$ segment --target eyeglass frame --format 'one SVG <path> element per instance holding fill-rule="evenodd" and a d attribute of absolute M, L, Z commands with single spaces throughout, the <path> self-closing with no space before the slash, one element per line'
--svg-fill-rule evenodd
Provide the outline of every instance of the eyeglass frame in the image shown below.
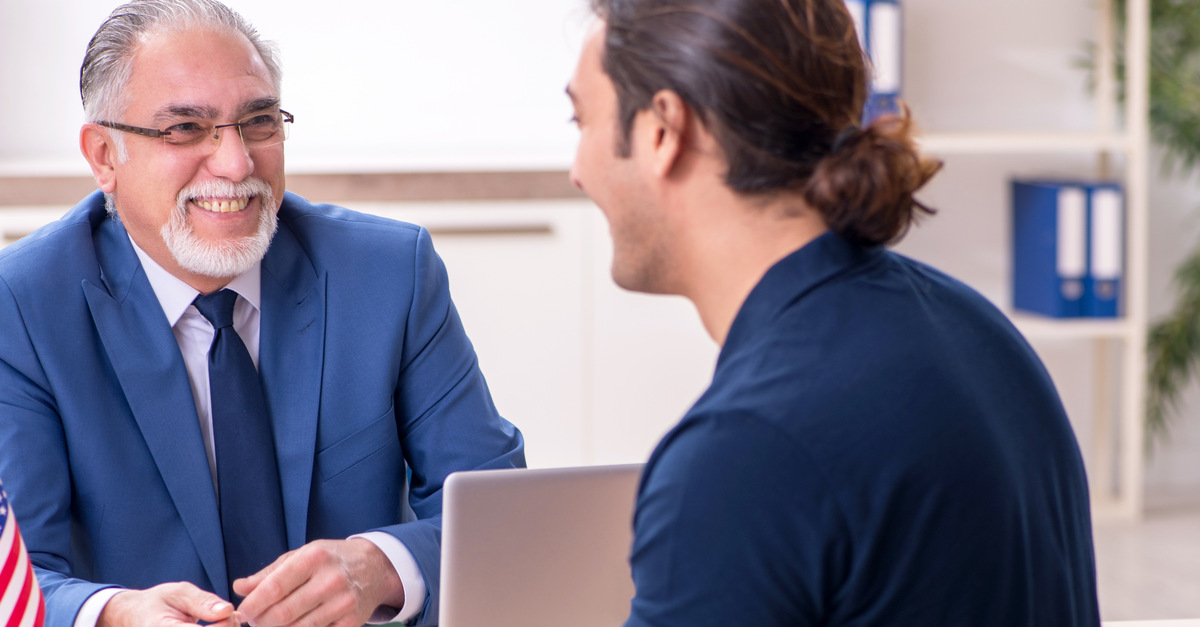
<path fill-rule="evenodd" d="M 171 131 L 142 127 L 107 121 L 96 121 L 95 123 L 104 127 L 116 130 L 135 134 L 155 139 L 159 139 L 171 135 Z M 244 138 L 240 128 L 249 122 L 243 121 L 212 126 L 213 140 L 220 140 L 219 129 L 230 127 L 237 127 L 239 138 L 246 147 Z M 294 123 L 294 115 L 280 108 L 279 113 L 283 115 L 282 125 Z M 281 145 L 287 138 L 287 133 L 285 129 L 283 135 L 284 139 L 279 141 Z M 270 147 L 278 144 L 262 145 L 261 147 Z M 255 117 L 256 114 L 243 119 Z M 280 127 L 286 129 L 286 125 Z"/>

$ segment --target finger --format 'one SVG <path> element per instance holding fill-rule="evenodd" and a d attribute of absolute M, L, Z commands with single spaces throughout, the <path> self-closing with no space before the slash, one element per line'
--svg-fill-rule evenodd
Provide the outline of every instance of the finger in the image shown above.
<path fill-rule="evenodd" d="M 353 596 L 345 594 L 336 595 L 321 595 L 311 599 L 315 603 L 306 603 L 310 608 L 305 614 L 293 619 L 274 623 L 268 622 L 275 617 L 274 612 L 280 607 L 274 608 L 265 615 L 268 625 L 302 625 L 332 627 L 343 625 L 347 627 L 355 627 L 364 623 L 366 617 L 359 619 L 356 615 L 356 601 Z M 302 592 L 288 599 L 285 603 L 297 601 Z"/>
<path fill-rule="evenodd" d="M 163 600 L 172 608 L 199 621 L 212 622 L 218 622 L 227 619 L 233 614 L 234 606 L 227 601 L 212 593 L 202 590 L 191 583 L 177 583 L 163 589 Z"/>
<path fill-rule="evenodd" d="M 162 623 L 160 627 L 242 627 L 242 622 L 239 618 L 238 614 L 235 612 L 223 620 L 211 622 L 198 618 L 199 622 L 189 622 L 182 620 L 168 620 Z"/>
<path fill-rule="evenodd" d="M 213 623 L 209 623 L 206 627 L 239 627 L 248 622 L 239 612 L 234 611 L 229 617 L 221 621 Z"/>
<path fill-rule="evenodd" d="M 258 583 L 251 587 L 238 609 L 251 622 L 257 624 L 266 612 L 274 610 L 275 618 L 282 624 L 288 623 L 310 610 L 312 606 L 282 607 L 283 602 L 310 579 L 318 567 L 316 559 L 320 557 L 313 555 L 313 551 L 298 550 L 284 557 L 248 579 L 257 578 Z"/>
<path fill-rule="evenodd" d="M 265 579 L 290 557 L 295 552 L 286 552 L 261 570 L 247 577 L 238 579 L 233 582 L 232 587 L 234 593 L 242 597 L 248 596 Z"/>
<path fill-rule="evenodd" d="M 368 616 L 357 617 L 358 609 L 357 599 L 348 589 L 328 585 L 329 578 L 326 574 L 313 579 L 279 603 L 269 608 L 255 620 L 254 624 L 264 627 L 278 627 L 286 625 L 327 626 L 343 624 L 352 627 L 363 624 Z"/>
<path fill-rule="evenodd" d="M 286 564 L 262 585 L 269 585 L 272 578 L 280 576 L 288 569 L 300 568 L 309 576 L 282 600 L 272 605 L 254 617 L 253 624 L 268 627 L 297 624 L 318 626 L 341 625 L 352 627 L 362 624 L 370 615 L 359 607 L 367 602 L 359 598 L 364 590 L 350 578 L 344 553 L 345 541 L 319 541 L 297 551 L 297 556 Z"/>

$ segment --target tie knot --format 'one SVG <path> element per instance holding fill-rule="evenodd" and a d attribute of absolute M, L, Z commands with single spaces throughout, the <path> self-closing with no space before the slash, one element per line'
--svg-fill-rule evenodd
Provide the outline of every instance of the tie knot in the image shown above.
<path fill-rule="evenodd" d="M 234 306 L 238 295 L 233 290 L 223 289 L 217 292 L 206 295 L 201 295 L 196 298 L 193 303 L 203 316 L 217 329 L 232 326 Z"/>

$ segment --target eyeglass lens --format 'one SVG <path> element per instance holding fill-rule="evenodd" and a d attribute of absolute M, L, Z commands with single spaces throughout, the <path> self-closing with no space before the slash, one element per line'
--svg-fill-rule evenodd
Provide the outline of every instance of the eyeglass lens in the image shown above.
<path fill-rule="evenodd" d="M 162 136 L 165 143 L 183 147 L 201 146 L 206 140 L 211 140 L 213 148 L 219 144 L 222 138 L 222 129 L 227 131 L 236 128 L 244 145 L 248 148 L 258 148 L 272 146 L 287 140 L 290 118 L 279 112 L 260 113 L 235 123 L 219 125 L 204 125 L 194 122 L 185 122 L 163 129 L 170 133 Z"/>

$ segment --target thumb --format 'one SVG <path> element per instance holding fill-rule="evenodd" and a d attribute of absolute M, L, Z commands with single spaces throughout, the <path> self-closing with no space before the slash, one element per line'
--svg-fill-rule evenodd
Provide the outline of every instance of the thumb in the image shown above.
<path fill-rule="evenodd" d="M 207 622 L 218 622 L 230 617 L 235 609 L 232 604 L 216 595 L 189 584 L 177 587 L 171 591 L 166 601 L 177 609 L 199 620 Z"/>
<path fill-rule="evenodd" d="M 237 595 L 243 598 L 247 597 L 252 592 L 291 555 L 291 551 L 282 555 L 273 562 L 258 572 L 244 578 L 240 578 L 234 581 L 232 585 L 233 592 Z"/>

